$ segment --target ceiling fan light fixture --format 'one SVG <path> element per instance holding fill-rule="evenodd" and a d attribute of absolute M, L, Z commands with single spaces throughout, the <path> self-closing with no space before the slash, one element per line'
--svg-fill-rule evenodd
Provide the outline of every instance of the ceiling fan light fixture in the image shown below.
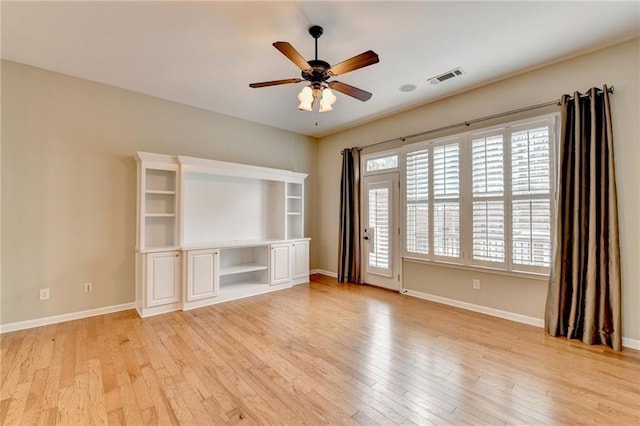
<path fill-rule="evenodd" d="M 329 88 L 325 88 L 322 92 L 322 97 L 320 103 L 319 112 L 324 112 L 333 110 L 332 106 L 337 100 L 337 98 Z"/>
<path fill-rule="evenodd" d="M 326 104 L 321 102 L 320 104 L 319 111 L 320 112 L 327 112 L 333 110 L 333 108 L 330 104 Z"/>
<path fill-rule="evenodd" d="M 305 86 L 298 95 L 298 99 L 300 103 L 298 107 L 301 110 L 311 112 L 313 109 L 313 104 L 315 99 L 312 88 L 309 86 Z"/>

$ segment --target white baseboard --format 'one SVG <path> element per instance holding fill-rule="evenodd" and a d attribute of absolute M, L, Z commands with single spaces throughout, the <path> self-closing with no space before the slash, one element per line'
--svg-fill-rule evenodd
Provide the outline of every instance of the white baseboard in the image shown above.
<path fill-rule="evenodd" d="M 5 324 L 0 324 L 0 334 L 15 331 L 53 324 L 100 315 L 112 313 L 136 308 L 135 307 L 135 302 L 104 307 L 88 310 L 53 316 Z"/>
<path fill-rule="evenodd" d="M 505 311 L 469 303 L 434 295 L 408 289 L 402 289 L 401 293 L 414 297 L 464 309 L 497 317 L 505 319 L 538 327 L 544 327 L 544 320 L 537 318 Z"/>
<path fill-rule="evenodd" d="M 640 340 L 636 339 L 629 338 L 623 337 L 622 340 L 622 346 L 626 348 L 638 350 L 640 350 Z"/>
<path fill-rule="evenodd" d="M 321 269 L 315 269 L 310 271 L 310 274 L 320 274 L 328 276 L 333 278 L 337 278 L 337 273 Z"/>
<path fill-rule="evenodd" d="M 443 297 L 420 292 L 408 289 L 402 289 L 401 293 L 414 297 L 464 309 L 493 316 L 542 328 L 544 328 L 544 320 L 537 318 L 514 313 L 469 303 Z M 622 342 L 623 347 L 631 349 L 640 350 L 640 340 L 623 337 Z"/>
<path fill-rule="evenodd" d="M 127 303 L 71 313 L 5 324 L 0 324 L 0 334 L 15 331 L 53 324 L 105 314 L 118 312 L 135 308 L 135 302 Z M 544 320 L 510 312 L 473 304 L 443 297 L 420 292 L 408 289 L 402 289 L 400 293 L 410 296 L 430 301 L 460 308 L 497 317 L 542 328 L 544 327 Z M 640 340 L 631 338 L 623 337 L 622 342 L 623 347 L 636 350 L 640 350 Z M 318 269 L 310 270 L 310 274 L 321 274 L 336 278 L 337 274 L 329 271 Z"/>

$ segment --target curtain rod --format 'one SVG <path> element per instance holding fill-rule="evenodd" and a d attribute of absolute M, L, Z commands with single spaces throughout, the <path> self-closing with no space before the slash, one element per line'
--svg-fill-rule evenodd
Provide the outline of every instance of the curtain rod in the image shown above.
<path fill-rule="evenodd" d="M 520 108 L 492 115 L 482 117 L 449 125 L 405 136 L 394 138 L 356 148 L 360 151 L 364 149 L 372 147 L 397 141 L 403 141 L 428 134 L 460 127 L 467 126 L 480 122 L 528 111 L 561 104 L 561 99 L 556 99 L 556 100 Z M 612 86 L 607 88 L 607 93 L 614 93 L 614 87 Z M 581 95 L 581 97 L 585 97 L 589 95 Z"/>

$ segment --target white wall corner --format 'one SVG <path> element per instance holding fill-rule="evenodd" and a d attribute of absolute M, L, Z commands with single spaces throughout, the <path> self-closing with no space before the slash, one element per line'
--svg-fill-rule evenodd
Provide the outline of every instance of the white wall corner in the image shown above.
<path fill-rule="evenodd" d="M 624 337 L 622 339 L 622 347 L 636 350 L 640 350 L 640 341 L 639 339 L 635 339 Z"/>
<path fill-rule="evenodd" d="M 321 269 L 314 269 L 310 271 L 310 274 L 320 274 L 328 276 L 333 278 L 337 278 L 337 273 Z"/>

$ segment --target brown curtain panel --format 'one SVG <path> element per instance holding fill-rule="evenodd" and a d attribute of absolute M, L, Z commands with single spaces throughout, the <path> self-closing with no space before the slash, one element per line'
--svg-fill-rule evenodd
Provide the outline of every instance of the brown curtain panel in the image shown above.
<path fill-rule="evenodd" d="M 563 95 L 561 99 L 562 111 L 561 139 L 559 153 L 559 173 L 557 199 L 557 217 L 554 264 L 551 273 L 545 313 L 545 329 L 550 335 L 578 339 L 587 344 L 605 344 L 616 350 L 622 350 L 621 317 L 621 283 L 616 185 L 615 180 L 611 113 L 607 85 L 602 90 L 592 87 L 585 96 L 577 92 L 573 96 Z"/>
<path fill-rule="evenodd" d="M 360 223 L 360 152 L 358 148 L 352 148 L 342 150 L 342 171 L 340 197 L 339 251 L 338 268 L 338 282 L 344 282 L 361 283 Z"/>

